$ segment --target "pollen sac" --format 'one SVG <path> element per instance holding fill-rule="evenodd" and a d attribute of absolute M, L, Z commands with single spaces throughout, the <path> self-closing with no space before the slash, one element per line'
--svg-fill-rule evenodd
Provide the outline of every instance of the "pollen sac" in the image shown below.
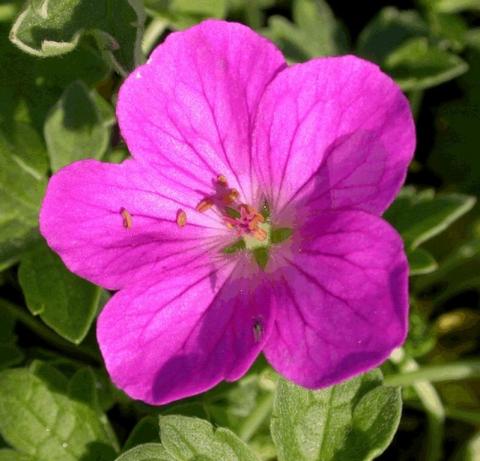
<path fill-rule="evenodd" d="M 123 219 L 123 227 L 127 229 L 130 229 L 132 226 L 132 217 L 128 211 L 124 208 L 121 208 L 120 213 Z"/>
<path fill-rule="evenodd" d="M 181 209 L 180 208 L 177 212 L 176 217 L 176 223 L 178 227 L 182 228 L 186 225 L 187 221 L 187 216 L 185 211 Z"/>
<path fill-rule="evenodd" d="M 198 212 L 203 213 L 210 209 L 214 204 L 212 199 L 207 198 L 202 200 L 197 204 L 196 209 Z"/>
<path fill-rule="evenodd" d="M 224 187 L 228 187 L 228 183 L 226 178 L 225 176 L 220 174 L 220 175 L 217 176 L 216 180 L 217 184 Z"/>

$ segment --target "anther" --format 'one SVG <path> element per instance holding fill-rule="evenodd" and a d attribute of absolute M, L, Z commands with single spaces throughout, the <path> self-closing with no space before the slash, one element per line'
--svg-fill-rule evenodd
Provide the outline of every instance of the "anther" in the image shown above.
<path fill-rule="evenodd" d="M 197 204 L 196 209 L 197 211 L 202 213 L 206 211 L 212 207 L 214 203 L 213 202 L 212 200 L 207 198 L 202 200 Z"/>
<path fill-rule="evenodd" d="M 183 228 L 186 224 L 187 220 L 187 216 L 185 211 L 181 209 L 178 209 L 176 216 L 176 223 L 178 227 Z"/>
<path fill-rule="evenodd" d="M 216 181 L 219 185 L 226 187 L 228 187 L 228 183 L 226 178 L 225 176 L 220 174 L 220 175 L 217 176 Z"/>
<path fill-rule="evenodd" d="M 239 196 L 239 192 L 235 189 L 233 188 L 228 191 L 228 193 L 223 197 L 223 201 L 227 204 L 231 204 L 235 202 L 238 198 Z"/>
<path fill-rule="evenodd" d="M 265 230 L 261 228 L 258 228 L 254 230 L 253 229 L 252 234 L 257 240 L 261 241 L 265 241 L 268 235 L 266 231 Z"/>
<path fill-rule="evenodd" d="M 124 208 L 121 208 L 120 212 L 123 219 L 123 227 L 127 229 L 130 229 L 132 226 L 132 217 L 128 211 Z"/>

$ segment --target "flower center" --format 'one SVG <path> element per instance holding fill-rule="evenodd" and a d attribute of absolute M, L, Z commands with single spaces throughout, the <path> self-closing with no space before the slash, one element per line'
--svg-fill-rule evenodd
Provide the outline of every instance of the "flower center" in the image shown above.
<path fill-rule="evenodd" d="M 270 215 L 268 204 L 264 204 L 261 212 L 252 206 L 241 202 L 239 193 L 235 188 L 230 188 L 224 175 L 218 175 L 214 182 L 215 192 L 201 200 L 196 206 L 196 210 L 202 213 L 214 207 L 221 218 L 226 227 L 236 233 L 239 239 L 233 244 L 223 248 L 222 253 L 231 254 L 241 250 L 249 250 L 260 267 L 265 270 L 269 257 L 269 250 L 271 245 L 278 244 L 288 239 L 292 235 L 292 230 L 287 228 L 274 228 L 269 219 Z"/>
<path fill-rule="evenodd" d="M 229 187 L 227 180 L 224 175 L 218 175 L 214 183 L 215 189 L 215 193 L 202 199 L 196 206 L 196 210 L 200 212 L 204 212 L 215 206 L 222 220 L 226 227 L 236 232 L 238 236 L 245 239 L 246 248 L 252 248 L 259 245 L 264 246 L 268 243 L 270 225 L 266 221 L 265 216 L 260 213 L 253 207 L 239 201 L 239 194 L 237 190 Z"/>

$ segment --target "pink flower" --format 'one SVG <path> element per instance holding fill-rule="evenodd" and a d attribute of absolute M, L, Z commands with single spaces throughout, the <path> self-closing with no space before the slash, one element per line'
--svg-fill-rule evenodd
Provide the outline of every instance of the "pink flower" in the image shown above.
<path fill-rule="evenodd" d="M 375 65 L 353 56 L 322 58 L 289 67 L 274 45 L 241 24 L 208 20 L 188 30 L 171 34 L 153 53 L 148 62 L 133 72 L 120 89 L 117 111 L 120 129 L 134 158 L 115 165 L 87 159 L 68 166 L 52 176 L 41 212 L 41 232 L 72 272 L 106 288 L 117 291 L 99 317 L 97 333 L 100 347 L 112 380 L 130 396 L 156 405 L 203 392 L 223 380 L 232 381 L 242 377 L 262 350 L 272 367 L 289 379 L 308 388 L 326 387 L 381 364 L 404 340 L 407 327 L 408 299 L 408 268 L 400 236 L 379 216 L 390 205 L 404 180 L 415 146 L 414 126 L 408 103 L 395 83 Z"/>

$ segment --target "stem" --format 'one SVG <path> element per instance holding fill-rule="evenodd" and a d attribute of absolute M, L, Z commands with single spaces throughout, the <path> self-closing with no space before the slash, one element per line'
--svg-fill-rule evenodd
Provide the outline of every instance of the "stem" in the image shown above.
<path fill-rule="evenodd" d="M 476 426 L 480 425 L 480 411 L 476 410 L 466 409 L 460 409 L 453 407 L 448 406 L 444 406 L 445 413 L 446 417 L 459 421 L 466 423 L 472 424 Z M 414 401 L 406 401 L 405 404 L 410 407 L 418 410 L 423 409 L 423 405 L 420 404 Z"/>
<path fill-rule="evenodd" d="M 5 310 L 21 323 L 33 332 L 39 337 L 54 347 L 62 351 L 66 352 L 83 360 L 93 362 L 97 365 L 101 362 L 95 352 L 89 349 L 79 346 L 75 346 L 60 337 L 52 330 L 36 319 L 22 308 L 4 299 L 0 299 L 0 308 Z"/>
<path fill-rule="evenodd" d="M 392 386 L 403 386 L 412 385 L 418 382 L 426 381 L 431 382 L 458 380 L 469 378 L 480 377 L 480 360 L 473 360 L 469 361 L 464 361 L 448 364 L 426 366 L 409 372 L 396 374 L 385 377 L 384 384 Z"/>
<path fill-rule="evenodd" d="M 412 110 L 412 113 L 414 114 L 414 118 L 417 122 L 423 98 L 424 92 L 423 90 L 414 90 L 409 93 L 409 98 Z"/>
<path fill-rule="evenodd" d="M 427 415 L 428 423 L 426 449 L 424 459 L 426 461 L 440 461 L 442 457 L 442 451 L 444 430 L 445 410 L 438 394 L 434 386 L 429 381 L 418 381 L 411 384 L 417 395 Z M 391 361 L 396 364 L 401 371 L 409 373 L 414 372 L 419 370 L 419 365 L 413 358 L 406 356 L 404 349 L 398 349 L 391 357 Z"/>
<path fill-rule="evenodd" d="M 267 418 L 268 418 L 272 410 L 273 402 L 274 397 L 273 392 L 269 392 L 261 399 L 259 403 L 254 410 L 244 421 L 240 427 L 238 433 L 239 436 L 243 441 L 248 442 L 258 429 L 265 420 Z"/>
<path fill-rule="evenodd" d="M 148 56 L 155 45 L 157 43 L 158 39 L 168 26 L 168 21 L 162 18 L 154 17 L 146 28 L 143 36 L 142 45 L 142 50 L 145 56 Z"/>

